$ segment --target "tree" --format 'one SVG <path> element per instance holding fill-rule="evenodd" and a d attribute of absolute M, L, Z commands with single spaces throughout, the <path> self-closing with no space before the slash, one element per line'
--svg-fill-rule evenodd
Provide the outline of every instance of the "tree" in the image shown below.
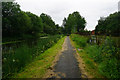
<path fill-rule="evenodd" d="M 43 26 L 43 31 L 48 34 L 57 34 L 55 33 L 56 27 L 54 22 L 49 15 L 43 13 L 39 16 L 42 18 Z"/>
<path fill-rule="evenodd" d="M 2 27 L 3 36 L 5 37 L 8 36 L 6 37 L 13 36 L 14 29 L 15 27 L 14 22 L 16 22 L 16 20 L 12 18 L 21 12 L 20 7 L 17 3 L 9 2 L 3 2 L 2 5 L 2 24 L 3 22 Z M 13 28 L 13 26 L 14 26 L 14 27 Z"/>
<path fill-rule="evenodd" d="M 12 2 L 5 2 L 7 3 L 3 3 L 2 6 L 2 12 L 3 16 L 2 17 L 3 21 L 2 19 L 3 23 L 2 25 L 3 31 L 3 37 L 23 37 L 24 35 L 28 30 L 31 26 L 30 23 L 31 25 L 31 20 L 30 19 L 26 14 L 26 13 L 20 10 L 20 6 L 16 3 Z"/>
<path fill-rule="evenodd" d="M 43 28 L 42 19 L 36 15 L 32 13 L 28 12 L 25 13 L 30 17 L 31 21 L 31 26 L 33 27 L 30 28 L 28 33 L 34 36 L 38 36 L 38 34 L 43 32 Z"/>
<path fill-rule="evenodd" d="M 67 19 L 65 18 L 64 17 L 63 23 L 65 30 L 67 33 L 68 34 L 79 32 L 83 30 L 84 30 L 86 22 L 84 18 L 80 16 L 82 15 L 78 14 L 80 13 L 76 11 L 77 12 L 73 12 L 71 15 L 70 13 Z"/>
<path fill-rule="evenodd" d="M 116 12 L 112 14 L 111 14 L 107 17 L 104 19 L 101 18 L 98 22 L 98 24 L 95 29 L 96 34 L 110 35 L 115 36 L 120 36 L 120 32 L 119 34 L 120 30 L 120 26 L 119 28 L 120 24 L 120 12 Z"/>
<path fill-rule="evenodd" d="M 13 37 L 22 39 L 24 38 L 28 38 L 37 37 L 39 33 L 43 32 L 42 19 L 36 15 L 32 13 L 29 12 L 25 12 L 21 10 L 19 5 L 17 3 L 13 2 L 6 2 L 4 3 L 3 1 L 2 8 L 2 15 L 3 13 L 2 20 L 3 18 L 2 22 L 3 22 L 2 26 L 3 38 L 6 37 L 8 37 L 13 38 Z"/>
<path fill-rule="evenodd" d="M 25 12 L 21 11 L 20 13 L 16 14 L 17 15 L 13 17 L 13 21 L 10 22 L 14 25 L 12 25 L 13 29 L 11 30 L 14 30 L 13 34 L 17 33 L 16 34 L 17 37 L 19 35 L 23 37 L 26 33 L 27 35 L 27 33 L 29 30 L 29 28 L 30 30 L 32 26 L 31 25 L 31 19 L 30 18 Z M 15 22 L 15 20 L 16 20 L 16 21 Z"/>
<path fill-rule="evenodd" d="M 79 32 L 83 30 L 84 30 L 86 22 L 84 18 L 80 16 L 82 15 L 79 14 L 79 12 L 74 12 L 73 14 L 75 18 L 76 24 L 77 32 Z"/>

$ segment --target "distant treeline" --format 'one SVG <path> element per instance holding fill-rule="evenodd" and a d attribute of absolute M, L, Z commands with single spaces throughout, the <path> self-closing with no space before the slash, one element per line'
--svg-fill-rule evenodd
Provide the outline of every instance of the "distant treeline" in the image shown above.
<path fill-rule="evenodd" d="M 102 18 L 98 21 L 98 25 L 96 26 L 95 31 L 97 35 L 107 35 L 116 36 L 120 36 L 120 12 L 116 12 L 112 14 L 111 14 L 107 17 L 106 18 Z"/>
<path fill-rule="evenodd" d="M 2 23 L 3 39 L 6 38 L 22 38 L 20 39 L 27 38 L 31 38 L 41 36 L 45 34 L 51 35 L 60 34 L 69 34 L 79 32 L 84 30 L 86 22 L 85 20 L 77 11 L 72 13 L 73 14 L 69 14 L 69 16 L 63 20 L 63 24 L 64 25 L 60 26 L 54 22 L 50 16 L 44 13 L 43 13 L 39 16 L 36 15 L 30 12 L 25 12 L 20 9 L 20 5 L 14 2 L 3 2 L 2 5 L 2 15 L 3 13 L 2 19 Z"/>
<path fill-rule="evenodd" d="M 90 31 L 85 31 L 84 29 L 86 25 L 86 21 L 84 17 L 82 17 L 78 11 L 74 12 L 71 14 L 69 14 L 67 18 L 64 18 L 62 26 L 60 26 L 54 22 L 50 16 L 44 13 L 43 13 L 39 16 L 36 15 L 30 12 L 25 12 L 20 9 L 20 5 L 14 2 L 3 2 L 2 5 L 2 31 L 3 39 L 6 38 L 13 38 L 17 39 L 32 38 L 42 36 L 48 35 L 63 34 L 67 34 L 76 33 L 84 35 L 90 34 Z M 112 14 L 109 16 L 105 18 L 101 18 L 98 22 L 98 24 L 95 29 L 95 33 L 98 35 L 107 35 L 116 36 L 120 36 L 120 12 L 115 12 L 117 13 Z"/>
<path fill-rule="evenodd" d="M 20 9 L 20 5 L 14 2 L 3 2 L 2 5 L 2 24 L 3 22 L 2 27 L 3 39 L 6 38 L 21 38 L 19 39 L 27 38 L 31 38 L 40 36 L 44 34 L 54 35 L 55 34 L 62 34 L 63 27 L 61 27 L 57 24 L 55 24 L 55 23 L 49 15 L 43 13 L 39 16 L 36 15 L 30 12 L 25 12 Z"/>

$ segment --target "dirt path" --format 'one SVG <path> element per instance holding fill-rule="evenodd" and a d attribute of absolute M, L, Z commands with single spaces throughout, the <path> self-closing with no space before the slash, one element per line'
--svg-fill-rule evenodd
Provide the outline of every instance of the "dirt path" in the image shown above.
<path fill-rule="evenodd" d="M 59 60 L 57 62 L 54 66 L 53 69 L 53 73 L 52 72 L 51 76 L 48 77 L 50 78 L 81 78 L 81 73 L 79 68 L 78 65 L 77 59 L 76 59 L 74 54 L 76 53 L 74 48 L 72 46 L 70 42 L 70 41 L 69 37 L 67 37 L 64 43 L 64 46 L 62 47 L 64 47 L 62 52 L 60 56 L 59 55 Z M 54 75 L 52 74 L 54 73 Z"/>

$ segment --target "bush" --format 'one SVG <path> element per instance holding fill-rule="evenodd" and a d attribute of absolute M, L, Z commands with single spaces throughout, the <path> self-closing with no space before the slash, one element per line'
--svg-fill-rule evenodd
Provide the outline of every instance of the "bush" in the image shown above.
<path fill-rule="evenodd" d="M 85 50 L 88 55 L 89 53 L 88 57 L 89 55 L 89 58 L 93 59 L 95 63 L 96 62 L 98 63 L 102 61 L 102 55 L 101 57 L 102 54 L 100 49 L 98 45 L 90 45 L 86 47 Z"/>
<path fill-rule="evenodd" d="M 102 55 L 102 61 L 99 65 L 99 70 L 101 74 L 108 78 L 120 78 L 119 76 L 120 72 L 119 74 L 120 68 L 119 70 L 120 66 L 119 63 L 118 65 L 119 61 L 116 56 L 118 51 L 118 50 L 115 46 L 112 40 L 108 37 L 107 37 L 103 45 L 100 46 L 100 48 L 102 53 L 101 57 Z"/>
<path fill-rule="evenodd" d="M 116 58 L 112 58 L 110 59 L 106 59 L 99 64 L 98 68 L 100 73 L 104 76 L 108 78 L 120 78 L 119 76 L 119 72 L 117 68 L 118 66 L 117 67 L 117 62 Z"/>

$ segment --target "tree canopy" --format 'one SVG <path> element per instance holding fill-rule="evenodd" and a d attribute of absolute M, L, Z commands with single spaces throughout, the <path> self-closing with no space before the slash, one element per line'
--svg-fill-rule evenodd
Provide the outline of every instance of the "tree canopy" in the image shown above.
<path fill-rule="evenodd" d="M 70 13 L 67 19 L 65 18 L 64 18 L 63 23 L 64 29 L 65 27 L 65 32 L 69 34 L 72 33 L 79 32 L 83 30 L 84 30 L 86 22 L 84 18 L 78 13 L 80 12 L 75 11 L 77 12 L 73 12 L 71 15 Z"/>
<path fill-rule="evenodd" d="M 62 28 L 60 28 L 60 26 L 55 24 L 55 23 L 50 16 L 44 13 L 43 13 L 39 16 L 36 15 L 30 12 L 25 12 L 20 9 L 20 5 L 14 2 L 3 2 L 2 5 L 2 24 L 3 22 L 2 26 L 3 38 L 6 37 L 11 37 L 9 38 L 15 37 L 15 38 L 17 37 L 22 39 L 23 38 L 28 38 L 39 37 L 41 33 L 42 34 L 48 34 L 52 35 L 57 34 L 61 34 Z"/>
<path fill-rule="evenodd" d="M 43 24 L 43 31 L 48 34 L 55 34 L 56 30 L 56 28 L 55 23 L 49 15 L 43 13 L 39 16 L 42 18 Z"/>
<path fill-rule="evenodd" d="M 38 33 L 42 33 L 43 31 L 43 26 L 42 19 L 36 15 L 32 13 L 28 12 L 25 13 L 30 17 L 32 23 L 31 24 L 31 28 L 29 30 L 29 34 L 36 35 L 38 35 Z"/>
<path fill-rule="evenodd" d="M 95 29 L 97 35 L 98 34 L 102 35 L 100 34 L 105 35 L 109 35 L 116 36 L 120 36 L 120 12 L 116 12 L 112 14 L 111 13 L 108 17 L 104 18 L 101 18 L 98 22 L 98 24 Z"/>

